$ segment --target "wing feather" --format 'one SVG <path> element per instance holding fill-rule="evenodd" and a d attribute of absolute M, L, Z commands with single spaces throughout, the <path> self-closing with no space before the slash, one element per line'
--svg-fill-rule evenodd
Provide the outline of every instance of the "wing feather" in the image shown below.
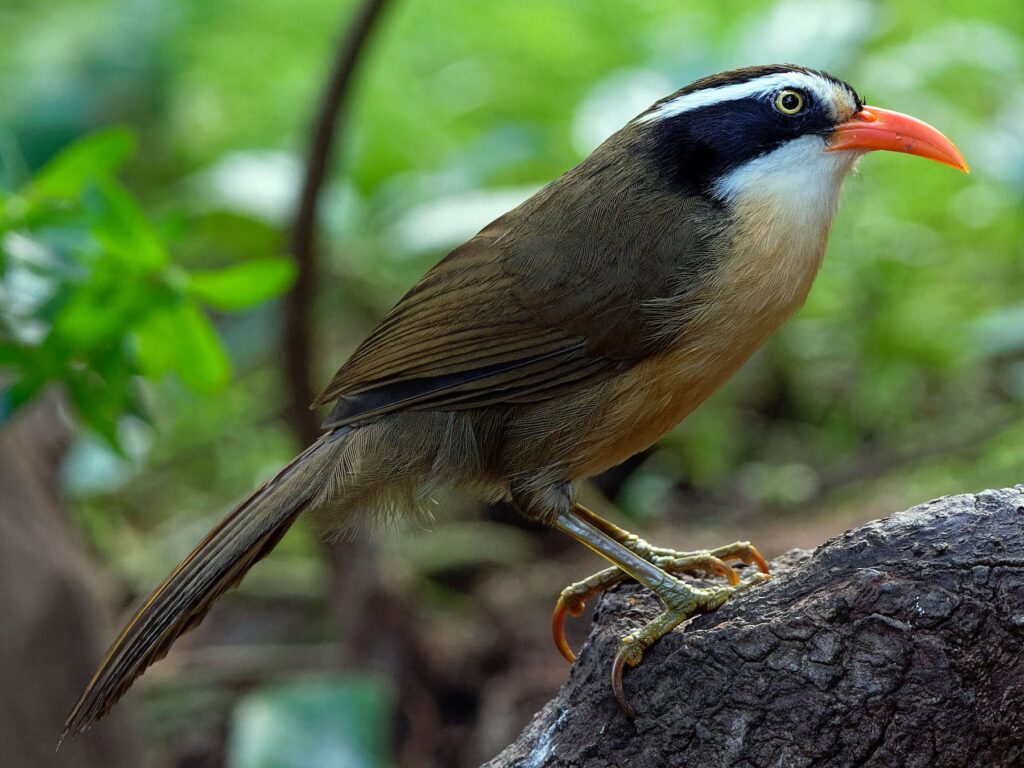
<path fill-rule="evenodd" d="M 558 396 L 613 377 L 672 343 L 664 318 L 651 311 L 685 295 L 707 271 L 708 250 L 693 231 L 694 199 L 672 195 L 651 199 L 642 197 L 646 188 L 623 176 L 624 171 L 598 153 L 448 255 L 403 297 L 340 368 L 315 405 L 338 402 L 325 421 L 325 427 L 362 423 L 392 412 L 411 409 L 463 409 L 495 404 L 529 403 Z M 604 210 L 595 207 L 594 200 L 607 204 Z"/>

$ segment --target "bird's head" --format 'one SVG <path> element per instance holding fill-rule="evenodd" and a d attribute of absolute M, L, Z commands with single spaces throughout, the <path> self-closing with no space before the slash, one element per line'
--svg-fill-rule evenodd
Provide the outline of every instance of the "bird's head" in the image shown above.
<path fill-rule="evenodd" d="M 954 145 L 933 127 L 906 115 L 866 105 L 851 86 L 829 74 L 793 65 L 772 65 L 734 70 L 701 79 L 660 100 L 629 125 L 675 187 L 729 203 L 740 196 L 756 195 L 799 206 L 834 201 L 843 178 L 862 154 L 875 150 L 888 150 L 922 156 L 967 172 L 967 163 Z"/>

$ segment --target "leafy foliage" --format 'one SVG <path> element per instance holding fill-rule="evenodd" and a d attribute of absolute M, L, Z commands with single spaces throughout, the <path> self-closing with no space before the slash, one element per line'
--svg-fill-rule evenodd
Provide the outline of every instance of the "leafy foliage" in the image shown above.
<path fill-rule="evenodd" d="M 144 416 L 136 377 L 157 379 L 171 372 L 197 393 L 221 389 L 231 376 L 230 360 L 204 308 L 239 311 L 264 302 L 288 287 L 294 268 L 285 258 L 263 258 L 220 269 L 190 273 L 172 261 L 159 231 L 115 176 L 130 156 L 134 142 L 129 131 L 114 129 L 91 135 L 65 148 L 16 192 L 0 192 L 0 277 L 4 301 L 0 313 L 0 361 L 7 384 L 3 393 L 3 411 L 8 417 L 52 384 L 62 385 L 80 418 L 115 447 L 120 447 L 117 426 L 122 415 Z"/>

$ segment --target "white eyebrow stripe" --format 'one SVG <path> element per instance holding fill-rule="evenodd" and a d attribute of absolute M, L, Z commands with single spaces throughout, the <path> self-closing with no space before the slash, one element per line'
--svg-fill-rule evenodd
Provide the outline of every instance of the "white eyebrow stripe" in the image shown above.
<path fill-rule="evenodd" d="M 747 81 L 691 92 L 664 103 L 651 112 L 639 118 L 639 122 L 649 122 L 674 116 L 703 107 L 727 101 L 734 101 L 752 96 L 766 94 L 786 86 L 801 88 L 814 94 L 816 99 L 826 104 L 830 103 L 829 93 L 833 85 L 817 76 L 798 72 L 781 72 L 752 79 Z"/>

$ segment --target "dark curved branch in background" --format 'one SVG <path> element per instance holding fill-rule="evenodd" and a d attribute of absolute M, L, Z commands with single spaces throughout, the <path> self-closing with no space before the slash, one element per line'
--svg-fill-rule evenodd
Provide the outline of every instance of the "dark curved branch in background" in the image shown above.
<path fill-rule="evenodd" d="M 340 139 L 339 124 L 344 125 L 352 84 L 368 40 L 388 0 L 365 0 L 357 11 L 339 47 L 329 80 L 324 90 L 313 126 L 303 182 L 290 237 L 289 248 L 298 268 L 295 282 L 285 299 L 286 315 L 283 344 L 286 381 L 289 392 L 286 418 L 291 430 L 302 445 L 312 442 L 319 433 L 318 419 L 308 407 L 316 395 L 313 384 L 313 327 L 317 272 L 316 215 L 320 196 L 330 163 Z"/>

